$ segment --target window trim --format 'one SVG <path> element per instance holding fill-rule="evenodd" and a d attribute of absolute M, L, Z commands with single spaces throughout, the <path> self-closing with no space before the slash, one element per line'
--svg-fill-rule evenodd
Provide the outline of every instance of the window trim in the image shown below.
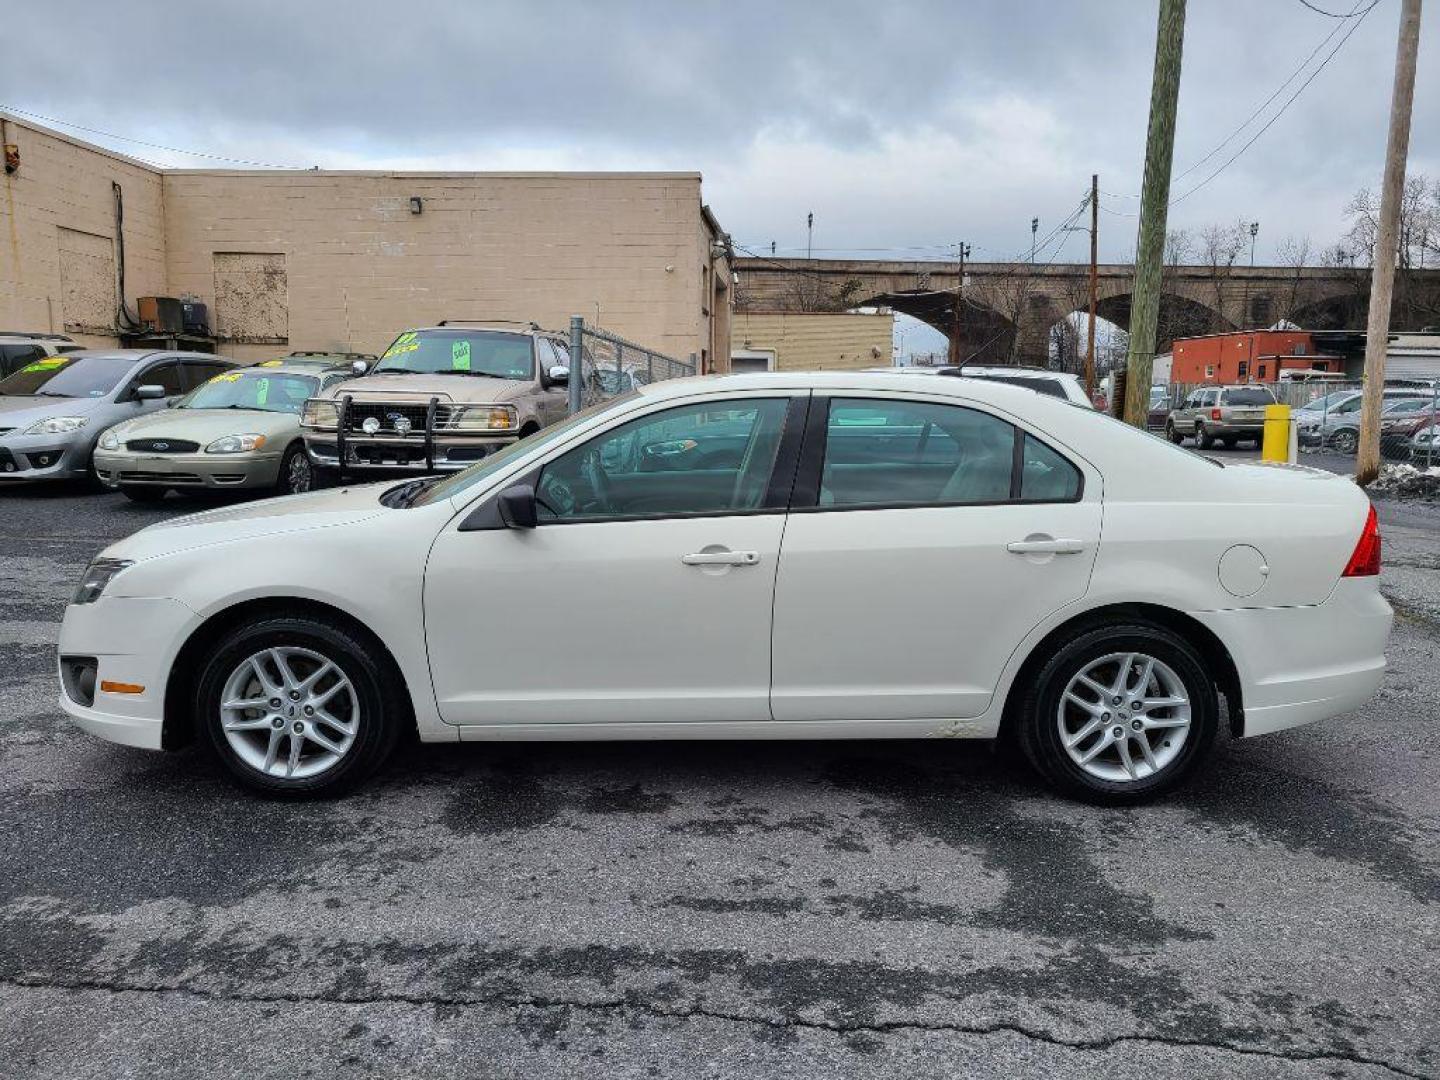
<path fill-rule="evenodd" d="M 1039 434 L 1029 430 L 1014 420 L 968 403 L 914 397 L 865 395 L 861 390 L 816 394 L 809 410 L 789 509 L 790 513 L 821 513 L 884 510 L 926 510 L 971 507 L 1057 505 L 1078 503 L 1084 500 L 1086 489 L 1086 471 L 1074 462 L 1070 455 L 1058 449 Z M 1015 432 L 1010 483 L 1011 498 L 998 500 L 955 502 L 899 502 L 820 505 L 819 497 L 829 425 L 830 404 L 837 399 L 876 402 L 900 401 L 912 404 L 938 405 L 969 410 L 1008 424 Z M 1018 496 L 1023 480 L 1024 439 L 1029 435 L 1074 468 L 1079 480 L 1075 496 L 1063 499 L 1025 499 Z"/>

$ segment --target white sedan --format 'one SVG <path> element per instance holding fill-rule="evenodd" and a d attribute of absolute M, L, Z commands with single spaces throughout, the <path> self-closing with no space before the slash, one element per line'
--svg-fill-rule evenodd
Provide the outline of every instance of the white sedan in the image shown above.
<path fill-rule="evenodd" d="M 1355 710 L 1378 688 L 1392 615 L 1377 586 L 1381 541 L 1367 497 L 1350 481 L 1305 468 L 1216 462 L 1054 397 L 991 381 L 854 373 L 789 373 L 715 377 L 653 384 L 534 435 L 452 476 L 346 488 L 213 510 L 150 527 L 107 549 L 90 565 L 65 615 L 60 647 L 61 705 L 85 731 L 128 745 L 165 750 L 203 739 L 243 783 L 278 795 L 337 791 L 367 776 L 406 734 L 428 741 L 994 737 L 1013 739 L 1056 788 L 1100 802 L 1136 801 L 1173 787 L 1203 760 L 1222 721 L 1238 736 L 1260 735 Z"/>

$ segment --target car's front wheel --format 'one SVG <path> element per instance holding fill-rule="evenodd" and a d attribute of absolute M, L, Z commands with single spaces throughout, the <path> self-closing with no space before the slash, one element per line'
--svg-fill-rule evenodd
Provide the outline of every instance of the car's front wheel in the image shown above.
<path fill-rule="evenodd" d="M 296 444 L 288 449 L 281 462 L 276 486 L 279 494 L 298 494 L 308 492 L 317 486 L 315 470 L 302 445 Z"/>
<path fill-rule="evenodd" d="M 1332 438 L 1332 446 L 1338 452 L 1344 454 L 1355 453 L 1358 446 L 1358 432 L 1351 429 L 1341 429 Z"/>
<path fill-rule="evenodd" d="M 1098 803 L 1123 804 L 1145 800 L 1176 787 L 1199 763 L 1211 748 L 1217 726 L 1218 696 L 1198 651 L 1182 638 L 1161 627 L 1138 623 L 1097 627 L 1060 646 L 1040 670 L 1021 708 L 1019 738 L 1028 759 L 1052 785 L 1071 795 Z"/>
<path fill-rule="evenodd" d="M 394 746 L 406 710 L 396 681 L 379 649 L 346 627 L 317 617 L 265 617 L 237 627 L 219 641 L 203 665 L 196 697 L 200 721 L 208 741 L 230 772 L 245 785 L 269 795 L 335 795 L 359 782 L 383 762 Z"/>

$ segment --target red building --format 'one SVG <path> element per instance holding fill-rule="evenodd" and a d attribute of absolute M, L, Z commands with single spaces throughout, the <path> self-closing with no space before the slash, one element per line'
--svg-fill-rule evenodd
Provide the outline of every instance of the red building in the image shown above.
<path fill-rule="evenodd" d="M 1309 371 L 1341 373 L 1344 369 L 1343 357 L 1317 353 L 1311 334 L 1301 330 L 1253 330 L 1176 339 L 1172 348 L 1171 382 L 1185 384 L 1213 383 L 1222 384 L 1279 381 L 1281 371 Z"/>

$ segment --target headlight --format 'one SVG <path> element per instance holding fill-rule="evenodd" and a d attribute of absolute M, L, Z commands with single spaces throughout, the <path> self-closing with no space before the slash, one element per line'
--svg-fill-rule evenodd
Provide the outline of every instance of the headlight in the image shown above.
<path fill-rule="evenodd" d="M 453 411 L 446 430 L 463 431 L 513 431 L 517 425 L 517 410 L 512 406 L 492 406 L 461 407 Z"/>
<path fill-rule="evenodd" d="M 99 448 L 103 450 L 117 450 L 120 446 L 120 440 L 114 429 L 110 429 L 103 433 L 98 443 Z"/>
<path fill-rule="evenodd" d="M 123 560 L 99 558 L 91 562 L 82 576 L 71 601 L 74 605 L 91 603 L 98 599 L 113 578 L 123 570 L 133 564 L 133 560 Z"/>
<path fill-rule="evenodd" d="M 306 427 L 335 429 L 338 425 L 338 407 L 337 402 L 332 400 L 310 399 L 305 404 L 302 416 L 302 425 Z"/>
<path fill-rule="evenodd" d="M 37 422 L 26 428 L 22 434 L 26 435 L 61 434 L 72 432 L 82 428 L 88 421 L 88 417 L 82 416 L 60 416 L 45 419 Z"/>
<path fill-rule="evenodd" d="M 205 453 L 223 454 L 249 452 L 260 448 L 266 443 L 265 435 L 250 433 L 225 436 L 215 440 L 205 447 Z"/>

